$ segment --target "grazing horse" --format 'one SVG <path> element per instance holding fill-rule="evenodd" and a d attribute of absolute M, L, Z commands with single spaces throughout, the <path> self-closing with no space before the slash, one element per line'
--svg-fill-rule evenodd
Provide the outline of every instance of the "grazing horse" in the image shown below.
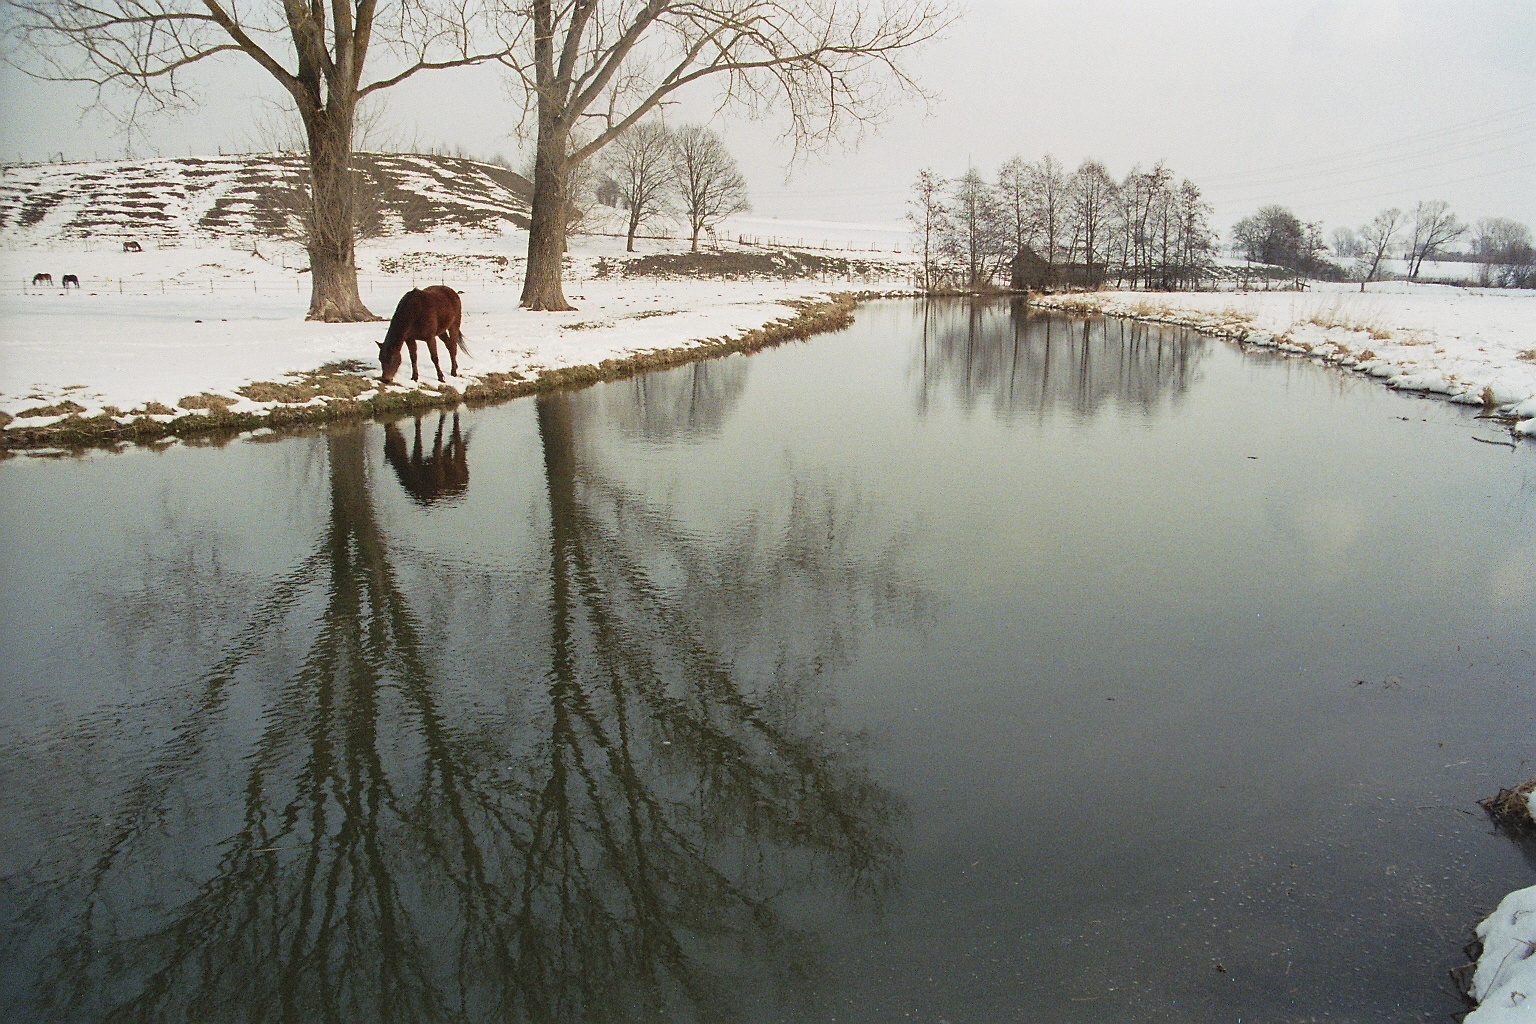
<path fill-rule="evenodd" d="M 131 239 L 123 242 L 123 252 L 141 252 L 142 248 L 139 242 Z"/>
<path fill-rule="evenodd" d="M 439 360 L 436 344 L 438 337 L 443 340 L 450 356 L 452 375 L 458 376 L 457 355 L 461 348 L 468 354 L 461 331 L 462 306 L 459 294 L 447 286 L 435 285 L 420 290 L 414 289 L 406 293 L 399 302 L 383 342 L 378 344 L 381 369 L 381 381 L 391 382 L 402 363 L 402 345 L 409 345 L 413 380 L 419 380 L 417 340 L 425 341 L 440 382 L 445 380 Z"/>
<path fill-rule="evenodd" d="M 32 282 L 33 286 L 45 285 L 50 286 L 54 283 L 50 273 L 39 273 L 34 275 Z"/>
<path fill-rule="evenodd" d="M 61 285 L 66 289 L 72 286 L 77 289 L 81 288 L 78 276 L 73 274 L 63 274 Z"/>
<path fill-rule="evenodd" d="M 414 439 L 409 443 L 406 435 L 397 423 L 386 423 L 384 453 L 387 461 L 394 470 L 403 488 L 414 501 L 423 506 L 445 499 L 451 500 L 462 496 L 467 489 L 469 474 L 467 459 L 468 435 L 462 432 L 458 412 L 453 413 L 449 430 L 447 414 L 440 411 L 437 417 L 436 430 L 429 451 L 423 440 L 423 416 L 414 420 Z"/>

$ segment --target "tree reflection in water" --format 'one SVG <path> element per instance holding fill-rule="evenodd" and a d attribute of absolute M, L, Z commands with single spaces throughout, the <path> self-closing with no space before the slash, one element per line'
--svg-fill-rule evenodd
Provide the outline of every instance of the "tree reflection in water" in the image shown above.
<path fill-rule="evenodd" d="M 951 389 L 966 410 L 988 402 L 997 414 L 1007 416 L 1028 412 L 1045 413 L 1065 407 L 1085 420 L 1110 407 L 1151 412 L 1166 402 L 1176 402 L 1190 389 L 1210 343 L 1195 331 L 1099 317 L 1070 320 L 1052 312 L 1032 310 L 1023 299 L 1006 305 L 993 301 L 933 301 L 924 305 L 920 407 L 926 408 L 938 392 Z"/>
<path fill-rule="evenodd" d="M 784 909 L 794 899 L 850 898 L 873 911 L 899 881 L 901 801 L 869 777 L 858 740 L 828 727 L 821 674 L 852 646 L 872 600 L 888 611 L 905 600 L 887 565 L 864 566 L 845 543 L 800 544 L 796 537 L 845 538 L 853 527 L 837 501 L 798 501 L 784 542 L 750 557 L 737 545 L 715 552 L 660 509 L 608 482 L 579 456 L 571 398 L 555 393 L 537 400 L 550 518 L 548 574 L 541 602 L 484 569 L 433 573 L 437 586 L 508 594 L 478 625 L 499 616 L 507 633 L 486 636 L 487 659 L 536 641 L 548 666 L 542 682 L 517 675 L 520 652 L 475 685 L 535 696 L 513 721 L 456 706 L 439 647 L 448 630 L 426 629 L 400 564 L 416 556 L 385 538 L 369 491 L 367 431 L 328 432 L 329 521 L 312 554 L 276 585 L 219 662 L 203 672 L 191 706 L 166 709 L 176 727 L 152 764 L 131 781 L 88 853 L 44 863 L 11 885 L 31 898 L 9 947 L 37 961 L 35 988 L 9 997 L 9 1013 L 32 1019 L 140 1021 L 615 1021 L 731 1018 L 767 1000 L 785 1016 L 813 1007 L 822 974 L 817 939 Z M 717 638 L 731 633 L 698 617 L 723 604 L 748 617 L 811 584 L 831 612 L 804 620 L 816 635 L 784 641 L 769 659 L 749 660 Z M 656 550 L 691 570 L 685 587 L 657 578 L 646 561 Z"/>

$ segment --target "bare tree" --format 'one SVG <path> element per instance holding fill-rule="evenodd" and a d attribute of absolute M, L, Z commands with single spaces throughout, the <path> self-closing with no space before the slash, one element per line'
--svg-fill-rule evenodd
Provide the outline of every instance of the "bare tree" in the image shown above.
<path fill-rule="evenodd" d="M 974 167 L 953 185 L 942 248 L 949 261 L 963 270 L 965 288 L 976 289 L 990 285 L 1003 265 L 1017 253 L 1012 247 L 1007 213 L 995 187 L 986 182 Z"/>
<path fill-rule="evenodd" d="M 1170 202 L 1173 171 L 1159 160 L 1148 173 L 1133 168 L 1120 189 L 1124 222 L 1125 267 L 1122 272 L 1134 282 L 1138 280 L 1151 287 L 1155 259 L 1153 251 L 1158 235 L 1158 215 Z"/>
<path fill-rule="evenodd" d="M 1357 257 L 1363 253 L 1364 247 L 1359 235 L 1355 229 L 1345 226 L 1334 229 L 1331 235 L 1331 248 L 1335 256 L 1345 259 L 1349 259 Z"/>
<path fill-rule="evenodd" d="M 947 214 L 944 195 L 945 181 L 932 171 L 927 169 L 920 171 L 913 187 L 907 217 L 914 227 L 914 233 L 920 241 L 922 258 L 921 280 L 923 289 L 928 292 L 934 288 L 939 277 L 939 270 L 936 259 L 941 239 L 947 231 Z"/>
<path fill-rule="evenodd" d="M 1360 229 L 1358 236 L 1361 248 L 1357 263 L 1361 270 L 1361 292 L 1374 277 L 1381 264 L 1396 243 L 1403 221 L 1403 212 L 1395 207 L 1379 213 L 1371 222 Z"/>
<path fill-rule="evenodd" d="M 720 103 L 760 114 L 776 100 L 783 103 L 796 146 L 820 143 L 873 122 L 889 104 L 888 86 L 916 87 L 898 60 L 907 49 L 936 35 L 949 21 L 942 0 L 882 0 L 857 4 L 817 0 L 526 0 L 527 18 L 517 26 L 516 48 L 504 60 L 528 97 L 526 115 L 536 120 L 536 154 L 527 268 L 521 303 L 532 310 L 572 309 L 563 293 L 561 260 L 565 247 L 562 194 L 571 166 L 581 164 L 677 92 L 705 79 L 719 84 Z M 579 125 L 590 125 L 588 138 L 579 144 L 572 136 Z"/>
<path fill-rule="evenodd" d="M 1171 244 L 1164 245 L 1163 274 L 1166 286 L 1195 288 L 1211 269 L 1211 257 L 1215 248 L 1215 235 L 1208 224 L 1212 207 L 1204 200 L 1199 188 L 1188 179 L 1182 179 L 1178 189 L 1170 195 L 1167 220 L 1171 222 Z"/>
<path fill-rule="evenodd" d="M 1069 180 L 1067 203 L 1073 231 L 1074 247 L 1080 251 L 1084 262 L 1090 264 L 1097 262 L 1103 254 L 1100 247 L 1104 244 L 1116 186 L 1103 164 L 1097 161 L 1085 160 Z"/>
<path fill-rule="evenodd" d="M 1056 263 L 1066 220 L 1067 196 L 1067 178 L 1059 161 L 1048 154 L 1035 164 L 1028 166 L 1028 182 L 1032 217 L 1044 250 L 1041 254 L 1050 263 Z"/>
<path fill-rule="evenodd" d="M 1031 201 L 1031 166 L 1016 155 L 1007 161 L 999 168 L 997 188 L 998 198 L 1004 209 L 1009 226 L 1012 243 L 1016 251 L 1031 243 L 1036 228 Z"/>
<path fill-rule="evenodd" d="M 1463 235 L 1467 229 L 1454 215 L 1446 202 L 1437 200 L 1418 203 L 1415 209 L 1408 251 L 1409 269 L 1409 279 L 1416 280 L 1424 261 L 1439 253 L 1443 248 Z"/>
<path fill-rule="evenodd" d="M 1477 222 L 1471 248 L 1480 263 L 1479 280 L 1482 285 L 1502 285 L 1508 287 L 1522 287 L 1521 280 L 1528 280 L 1531 261 L 1532 241 L 1531 231 L 1526 225 L 1509 219 L 1493 217 L 1481 219 Z"/>
<path fill-rule="evenodd" d="M 673 175 L 683 215 L 687 222 L 693 251 L 697 251 L 700 233 L 727 217 L 749 209 L 745 180 L 732 157 L 714 131 L 704 126 L 685 126 L 674 134 L 672 147 Z"/>
<path fill-rule="evenodd" d="M 1290 209 L 1277 205 L 1269 205 L 1262 208 L 1255 214 L 1240 220 L 1233 226 L 1233 240 L 1239 251 L 1250 261 L 1300 271 L 1305 268 L 1307 247 L 1306 227 Z"/>
<path fill-rule="evenodd" d="M 640 122 L 617 138 L 609 149 L 605 165 L 617 188 L 619 204 L 627 213 L 627 251 L 634 252 L 637 233 L 642 223 L 666 212 L 670 194 L 676 183 L 672 159 L 673 135 L 660 121 Z"/>
<path fill-rule="evenodd" d="M 308 249 L 313 274 L 309 319 L 338 322 L 376 320 L 358 293 L 355 248 L 355 190 L 351 167 L 358 103 L 423 71 L 471 65 L 495 59 L 504 51 L 475 52 L 474 45 L 489 23 L 477 0 L 404 0 L 380 10 L 377 0 L 258 0 L 234 5 L 222 0 L 4 0 L 12 14 L 10 32 L 19 69 L 47 80 L 89 83 L 97 87 L 98 101 L 107 90 L 125 90 L 133 100 L 122 117 L 130 128 L 146 113 L 188 103 L 182 79 L 196 66 L 227 53 L 241 54 L 268 72 L 292 99 L 303 122 L 311 182 Z M 363 76 L 372 56 L 386 54 L 390 66 L 367 82 Z"/>

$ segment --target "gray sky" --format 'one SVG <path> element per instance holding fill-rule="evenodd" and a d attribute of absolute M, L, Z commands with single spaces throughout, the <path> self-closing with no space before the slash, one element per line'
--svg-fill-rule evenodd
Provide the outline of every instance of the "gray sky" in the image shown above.
<path fill-rule="evenodd" d="M 1505 215 L 1536 228 L 1536 0 L 963 0 L 962 16 L 944 38 L 914 55 L 911 65 L 935 102 L 905 104 L 860 144 L 811 155 L 786 169 L 787 147 L 772 122 L 717 122 L 748 176 L 757 213 L 771 217 L 898 222 L 919 168 L 957 177 L 972 163 L 988 177 L 1011 155 L 1033 160 L 1049 152 L 1070 169 L 1086 158 L 1101 159 L 1116 178 L 1160 160 L 1201 187 L 1221 229 L 1268 202 L 1289 206 L 1301 219 L 1356 227 L 1386 207 L 1444 198 L 1463 220 Z M 461 147 L 475 155 L 517 157 L 516 112 L 494 71 L 485 69 L 424 77 L 387 100 L 384 142 Z M 6 116 L 0 124 L 0 159 L 121 158 L 125 145 L 107 120 L 79 111 L 84 95 L 63 86 L 34 84 L 6 68 L 0 75 Z M 248 124 L 276 92 L 260 72 L 237 62 L 204 77 L 206 95 L 226 97 L 180 119 L 159 121 L 134 155 L 206 155 L 261 143 Z"/>

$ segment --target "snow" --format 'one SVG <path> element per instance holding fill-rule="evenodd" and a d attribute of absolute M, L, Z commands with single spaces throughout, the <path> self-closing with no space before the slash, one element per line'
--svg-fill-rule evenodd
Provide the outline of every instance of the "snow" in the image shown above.
<path fill-rule="evenodd" d="M 304 320 L 310 290 L 302 251 L 261 242 L 259 255 L 244 243 L 165 247 L 128 254 L 107 245 L 55 241 L 0 250 L 0 356 L 0 411 L 12 416 L 69 400 L 91 417 L 110 406 L 124 415 L 153 403 L 174 408 L 183 397 L 210 392 L 233 399 L 232 413 L 259 413 L 273 405 L 239 398 L 235 390 L 256 381 L 274 381 L 344 359 L 376 364 L 384 324 L 322 324 Z M 362 296 L 376 314 L 388 317 L 404 290 L 441 282 L 462 290 L 467 357 L 460 357 L 462 378 L 448 382 L 460 389 L 491 371 L 535 377 L 542 371 L 585 365 L 742 333 L 796 313 L 788 303 L 853 288 L 902 287 L 904 280 L 853 283 L 810 279 L 789 280 L 597 279 L 598 261 L 623 255 L 623 240 L 578 236 L 566 273 L 566 295 L 578 309 L 567 313 L 533 313 L 518 307 L 526 236 L 520 232 L 482 238 L 410 235 L 358 246 Z M 686 250 L 685 240 L 651 244 L 641 252 Z M 62 415 L 27 416 L 17 425 L 46 426 Z M 83 287 L 64 291 L 57 286 L 66 272 L 78 275 Z M 55 286 L 32 287 L 34 273 L 51 273 Z M 424 382 L 433 375 L 424 350 Z"/>
<path fill-rule="evenodd" d="M 1536 886 L 1514 891 L 1506 896 L 1495 911 L 1478 926 L 1477 934 L 1485 946 L 1473 978 L 1471 994 L 1480 1004 L 1464 1018 L 1465 1024 L 1527 1024 L 1536 1019 Z"/>
<path fill-rule="evenodd" d="M 183 397 L 211 392 L 236 399 L 232 412 L 259 412 L 270 405 L 238 398 L 235 389 L 347 359 L 375 365 L 384 324 L 327 325 L 303 320 L 309 292 L 303 252 L 262 241 L 259 253 L 235 243 L 198 242 L 123 254 L 118 244 L 10 239 L 1 254 L 0 317 L 0 411 L 11 415 L 69 400 L 91 417 L 109 406 L 125 414 L 154 402 L 173 408 Z M 463 290 L 467 347 L 458 388 L 489 372 L 539 373 L 739 334 L 795 312 L 788 303 L 851 288 L 903 288 L 908 281 L 899 258 L 888 257 L 890 281 L 629 279 L 596 277 L 600 262 L 623 256 L 623 239 L 575 237 L 565 287 L 577 312 L 531 313 L 518 307 L 525 234 L 478 237 L 457 234 L 400 236 L 359 246 L 363 296 L 377 314 L 388 315 L 404 289 L 442 282 Z M 1053 300 L 1075 308 L 1181 323 L 1368 373 L 1394 387 L 1441 394 L 1454 401 L 1493 406 L 1518 420 L 1518 431 L 1536 437 L 1536 293 L 1390 283 L 1368 287 L 1317 285 L 1309 292 L 1099 293 Z M 1536 1020 L 1536 886 L 1511 893 L 1478 930 L 1486 946 L 1473 983 L 1483 1005 L 1466 1019 L 1471 1024 Z M 751 234 L 773 239 L 834 240 L 860 256 L 900 243 L 888 226 L 855 231 L 848 224 L 737 222 L 718 232 L 722 239 Z M 81 290 L 30 286 L 33 273 L 78 274 Z M 642 252 L 681 251 L 686 242 L 642 242 Z M 42 426 L 60 415 L 24 417 L 23 423 Z"/>
<path fill-rule="evenodd" d="M 1473 288 L 1400 282 L 1372 283 L 1363 294 L 1357 284 L 1333 285 L 1313 282 L 1308 291 L 1133 293 L 1103 292 L 1046 299 L 1043 303 L 1182 324 L 1235 337 L 1243 342 L 1308 356 L 1380 378 L 1390 387 L 1441 395 L 1455 402 L 1487 407 L 1515 419 L 1517 432 L 1536 437 L 1536 291 Z"/>

